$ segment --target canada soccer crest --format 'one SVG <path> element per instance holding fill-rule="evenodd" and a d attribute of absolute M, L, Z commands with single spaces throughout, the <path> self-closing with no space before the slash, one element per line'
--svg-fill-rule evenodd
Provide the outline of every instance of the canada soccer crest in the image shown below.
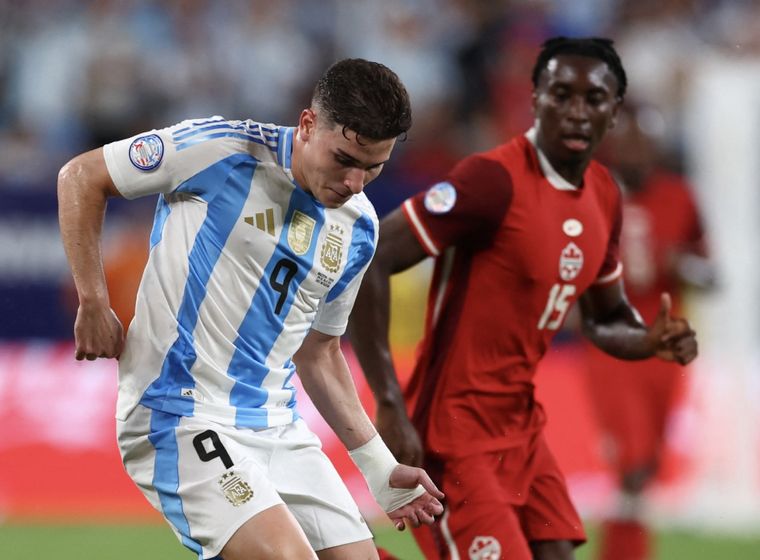
<path fill-rule="evenodd" d="M 559 271 L 561 279 L 566 282 L 572 282 L 579 274 L 583 265 L 584 259 L 582 250 L 574 243 L 570 242 L 562 251 L 559 262 Z"/>
<path fill-rule="evenodd" d="M 495 537 L 489 536 L 476 536 L 473 540 L 468 550 L 470 560 L 501 560 L 501 547 L 499 542 Z"/>

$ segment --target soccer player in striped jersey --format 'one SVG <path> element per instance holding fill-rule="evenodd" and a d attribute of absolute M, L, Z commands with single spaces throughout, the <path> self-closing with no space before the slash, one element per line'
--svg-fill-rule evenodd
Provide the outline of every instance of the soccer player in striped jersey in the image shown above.
<path fill-rule="evenodd" d="M 600 349 L 623 359 L 640 359 L 655 356 L 685 364 L 696 356 L 696 339 L 687 321 L 671 317 L 668 295 L 663 295 L 657 317 L 647 326 L 626 300 L 617 249 L 621 220 L 620 192 L 607 170 L 591 159 L 595 149 L 614 122 L 627 85 L 623 68 L 610 40 L 556 38 L 545 42 L 533 69 L 534 128 L 487 152 L 468 156 L 453 168 L 448 179 L 409 199 L 382 221 L 378 252 L 358 296 L 351 327 L 354 346 L 378 402 L 377 425 L 400 461 L 424 464 L 446 494 L 445 512 L 430 530 L 414 531 L 427 558 L 459 559 L 569 560 L 586 537 L 562 476 L 541 432 L 547 418 L 535 396 L 534 373 L 572 303 L 579 301 L 586 335 Z M 429 256 L 436 258 L 428 304 L 425 334 L 404 403 L 387 347 L 389 277 Z"/>
<path fill-rule="evenodd" d="M 292 376 L 297 372 L 312 401 L 348 449 L 377 500 L 398 528 L 430 522 L 442 509 L 439 492 L 422 469 L 398 464 L 374 429 L 360 403 L 339 344 L 360 283 L 375 250 L 378 228 L 375 212 L 362 190 L 380 173 L 397 140 L 412 124 L 407 92 L 396 75 L 382 64 L 351 58 L 332 65 L 317 82 L 311 104 L 293 128 L 216 117 L 185 121 L 168 128 L 147 132 L 77 156 L 60 170 L 58 186 L 61 233 L 80 301 L 75 325 L 76 359 L 119 358 L 117 418 L 118 442 L 127 472 L 149 500 L 163 514 L 183 544 L 203 558 L 336 559 L 378 558 L 367 526 L 316 437 L 298 415 Z M 106 201 L 111 195 L 131 198 L 158 194 L 149 258 L 138 293 L 135 316 L 124 339 L 121 326 L 109 306 L 99 246 Z"/>

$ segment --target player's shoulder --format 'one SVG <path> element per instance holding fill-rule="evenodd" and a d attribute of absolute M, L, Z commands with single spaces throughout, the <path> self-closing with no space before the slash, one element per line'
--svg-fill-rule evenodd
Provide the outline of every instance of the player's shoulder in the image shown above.
<path fill-rule="evenodd" d="M 620 196 L 621 191 L 618 183 L 614 176 L 608 167 L 596 160 L 591 160 L 585 174 L 585 181 L 589 183 L 589 186 L 603 195 L 615 198 Z"/>
<path fill-rule="evenodd" d="M 505 181 L 511 182 L 512 168 L 509 157 L 505 157 L 503 150 L 507 145 L 501 145 L 491 149 L 473 153 L 462 158 L 454 167 L 450 173 L 449 178 L 459 185 L 465 185 L 469 183 L 483 187 L 487 185 L 499 184 Z"/>
<path fill-rule="evenodd" d="M 278 157 L 278 151 L 281 151 L 283 140 L 289 129 L 274 124 L 258 122 L 250 119 L 244 120 L 228 119 L 220 115 L 216 116 L 187 119 L 166 129 L 177 152 L 187 149 L 203 147 L 229 154 L 239 153 L 251 155 L 260 161 L 275 161 Z"/>

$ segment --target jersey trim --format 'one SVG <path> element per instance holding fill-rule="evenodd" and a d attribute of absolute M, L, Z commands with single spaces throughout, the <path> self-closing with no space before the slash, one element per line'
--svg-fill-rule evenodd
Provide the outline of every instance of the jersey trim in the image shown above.
<path fill-rule="evenodd" d="M 607 284 L 612 282 L 616 280 L 622 276 L 623 266 L 621 262 L 618 262 L 616 268 L 610 273 L 604 276 L 597 278 L 593 283 L 593 285 L 598 285 Z"/>
<path fill-rule="evenodd" d="M 208 125 L 193 125 L 188 128 L 172 132 L 172 140 L 176 143 L 175 150 L 178 152 L 200 143 L 218 138 L 229 137 L 240 139 L 267 146 L 273 152 L 277 150 L 277 134 L 267 130 L 257 123 L 253 126 L 243 122 L 224 121 L 224 122 L 213 121 Z M 264 134 L 270 132 L 271 135 Z"/>
<path fill-rule="evenodd" d="M 279 165 L 287 169 L 291 169 L 292 165 L 292 155 L 293 139 L 295 128 L 293 127 L 280 127 L 279 131 L 277 149 L 277 157 Z"/>
<path fill-rule="evenodd" d="M 407 199 L 402 205 L 402 209 L 408 221 L 412 227 L 413 232 L 425 251 L 432 256 L 439 256 L 440 251 L 434 243 L 432 239 L 424 227 L 415 210 L 411 199 Z"/>
<path fill-rule="evenodd" d="M 553 167 L 548 159 L 536 144 L 536 128 L 532 128 L 525 133 L 525 136 L 530 142 L 537 154 L 541 171 L 551 186 L 560 191 L 577 191 L 580 189 L 569 182 L 560 175 Z"/>
<path fill-rule="evenodd" d="M 432 325 L 436 324 L 443 304 L 451 276 L 456 253 L 456 249 L 450 246 L 444 253 L 441 262 L 441 276 L 438 285 L 432 315 Z"/>
<path fill-rule="evenodd" d="M 157 245 L 161 241 L 165 224 L 171 212 L 171 208 L 162 195 L 159 195 L 154 216 L 154 221 L 150 237 L 150 247 L 151 249 Z"/>
<path fill-rule="evenodd" d="M 450 530 L 448 520 L 450 511 L 447 506 L 445 509 L 442 517 L 440 526 L 442 535 L 449 553 L 451 560 L 460 560 L 460 556 L 457 547 L 456 542 Z"/>

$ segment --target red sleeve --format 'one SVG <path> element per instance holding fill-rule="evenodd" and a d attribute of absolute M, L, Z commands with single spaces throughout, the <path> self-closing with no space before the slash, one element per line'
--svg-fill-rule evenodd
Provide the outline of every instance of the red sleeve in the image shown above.
<path fill-rule="evenodd" d="M 620 238 L 623 218 L 621 193 L 615 182 L 610 178 L 611 185 L 614 198 L 612 202 L 611 221 L 612 227 L 605 257 L 594 284 L 607 284 L 615 281 L 622 276 L 622 265 L 619 254 Z"/>
<path fill-rule="evenodd" d="M 447 181 L 439 183 L 405 201 L 401 207 L 412 229 L 425 251 L 432 256 L 437 256 L 444 248 L 453 245 L 482 242 L 490 238 L 500 225 L 510 205 L 513 191 L 511 176 L 504 166 L 497 161 L 480 154 L 467 157 L 457 164 L 448 176 Z"/>

